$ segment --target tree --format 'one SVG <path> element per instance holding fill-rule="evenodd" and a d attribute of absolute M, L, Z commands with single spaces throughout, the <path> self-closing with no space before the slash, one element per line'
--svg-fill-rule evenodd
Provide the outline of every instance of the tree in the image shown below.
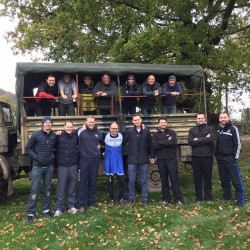
<path fill-rule="evenodd" d="M 62 1 L 54 0 L 19 0 L 0 0 L 4 7 L 0 15 L 8 16 L 14 20 L 19 20 L 16 29 L 8 33 L 8 38 L 13 44 L 12 48 L 15 53 L 31 53 L 35 51 L 41 52 L 44 60 L 52 60 L 58 62 L 101 62 L 106 61 L 123 62 L 182 64 L 199 64 L 207 69 L 207 76 L 215 95 L 217 91 L 215 80 L 227 84 L 224 80 L 226 74 L 232 77 L 230 82 L 234 88 L 243 90 L 250 81 L 246 78 L 249 74 L 250 50 L 249 52 L 250 26 L 249 10 L 250 4 L 248 0 L 230 0 L 226 1 L 202 0 L 197 1 L 165 0 L 87 0 L 83 1 L 77 0 L 66 0 Z"/>

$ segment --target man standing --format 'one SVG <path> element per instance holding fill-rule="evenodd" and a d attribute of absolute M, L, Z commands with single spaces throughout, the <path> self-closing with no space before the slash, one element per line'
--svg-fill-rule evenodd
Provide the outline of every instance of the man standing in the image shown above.
<path fill-rule="evenodd" d="M 237 128 L 231 124 L 229 116 L 227 112 L 222 112 L 219 117 L 219 124 L 217 132 L 217 145 L 215 155 L 217 159 L 218 165 L 221 184 L 223 191 L 223 198 L 227 201 L 231 200 L 232 196 L 231 191 L 231 181 L 232 181 L 235 191 L 237 202 L 238 208 L 241 208 L 244 204 L 244 187 L 242 179 L 240 172 L 240 168 L 238 162 L 241 147 L 240 136 Z"/>
<path fill-rule="evenodd" d="M 57 182 L 56 195 L 55 212 L 54 217 L 59 217 L 62 213 L 64 209 L 65 200 L 65 196 L 67 195 L 68 203 L 68 211 L 70 214 L 74 214 L 78 211 L 75 207 L 75 202 L 76 190 L 77 178 L 78 156 L 78 138 L 77 134 L 73 133 L 73 123 L 70 121 L 66 121 L 64 125 L 64 130 L 58 138 L 57 147 L 56 154 L 57 152 Z"/>
<path fill-rule="evenodd" d="M 177 82 L 176 81 L 176 76 L 172 75 L 168 77 L 168 82 L 164 83 L 162 87 L 162 95 L 164 95 L 161 100 L 161 113 L 164 114 L 173 114 L 177 113 L 176 102 L 176 97 L 184 93 L 179 83 Z"/>
<path fill-rule="evenodd" d="M 109 75 L 108 74 L 104 74 L 103 76 L 102 74 L 102 80 L 98 82 L 97 83 L 94 88 L 93 93 L 95 97 L 98 97 L 97 102 L 97 106 L 101 107 L 100 108 L 100 114 L 103 115 L 109 115 L 111 114 L 110 109 L 111 111 L 111 106 L 113 105 L 112 100 L 112 96 L 115 96 L 117 92 L 117 84 L 113 81 L 111 81 L 111 79 Z"/>
<path fill-rule="evenodd" d="M 46 82 L 43 82 L 39 84 L 38 89 L 36 94 L 35 103 L 35 108 L 36 116 L 50 116 L 51 114 L 51 109 L 55 104 L 55 103 L 57 100 L 58 93 L 58 89 L 56 85 L 55 84 L 55 75 L 51 74 L 49 74 L 46 79 Z"/>
<path fill-rule="evenodd" d="M 137 170 L 141 171 L 140 172 L 140 176 L 142 195 L 142 204 L 146 207 L 148 203 L 148 189 L 147 178 L 149 161 L 149 157 L 151 158 L 150 161 L 151 164 L 154 164 L 154 154 L 152 144 L 152 140 L 150 132 L 148 128 L 143 128 L 142 123 L 142 119 L 139 114 L 135 114 L 132 118 L 132 123 L 133 121 L 134 126 L 126 131 L 124 142 L 129 143 L 128 148 L 128 172 L 129 182 L 128 186 L 129 190 L 129 205 L 133 205 L 135 197 L 135 183 Z"/>
<path fill-rule="evenodd" d="M 65 115 L 71 116 L 75 115 L 74 100 L 77 96 L 78 94 L 77 87 L 76 83 L 74 79 L 72 79 L 70 74 L 64 74 L 62 80 L 61 78 L 58 82 L 58 86 L 61 97 L 58 102 L 58 110 L 59 116 L 67 116 Z"/>
<path fill-rule="evenodd" d="M 32 181 L 30 195 L 28 205 L 28 216 L 26 222 L 28 224 L 32 223 L 37 209 L 37 197 L 39 193 L 41 180 L 43 180 L 43 191 L 42 212 L 46 217 L 50 218 L 53 216 L 50 212 L 50 190 L 54 167 L 54 151 L 56 144 L 57 139 L 55 133 L 51 129 L 52 125 L 52 121 L 50 117 L 44 117 L 42 120 L 42 124 L 43 126 L 41 130 L 32 133 L 26 146 L 26 152 L 29 154 L 33 161 L 32 164 Z"/>
<path fill-rule="evenodd" d="M 122 205 L 123 201 L 124 191 L 124 172 L 122 154 L 123 135 L 117 131 L 119 130 L 118 123 L 114 122 L 109 126 L 110 133 L 107 133 L 103 134 L 104 143 L 105 143 L 104 166 L 104 173 L 107 177 L 107 188 L 109 195 L 110 200 L 109 205 L 111 208 L 114 204 L 114 197 L 115 199 L 114 190 L 114 175 L 117 175 L 118 182 L 119 186 L 119 190 L 118 199 Z"/>
<path fill-rule="evenodd" d="M 85 210 L 86 203 L 88 203 L 90 209 L 95 209 L 96 196 L 97 190 L 97 180 L 99 167 L 101 156 L 100 145 L 99 143 L 102 139 L 102 135 L 95 124 L 95 118 L 92 116 L 88 116 L 86 119 L 86 128 L 79 128 L 76 132 L 78 133 L 79 141 L 79 162 L 80 180 L 78 186 L 78 204 L 79 212 L 84 212 Z"/>
<path fill-rule="evenodd" d="M 189 130 L 188 139 L 188 143 L 192 148 L 192 165 L 194 182 L 195 186 L 196 202 L 199 203 L 203 200 L 210 202 L 212 201 L 212 179 L 213 157 L 214 130 L 214 129 L 206 125 L 205 115 L 202 113 L 198 113 L 196 117 L 197 125 Z M 204 196 L 203 198 L 202 189 L 203 179 L 204 181 Z"/>
<path fill-rule="evenodd" d="M 158 130 L 153 136 L 153 146 L 157 158 L 157 162 L 160 174 L 162 187 L 162 206 L 165 206 L 171 203 L 170 191 L 169 184 L 169 177 L 171 182 L 173 190 L 175 201 L 178 206 L 182 206 L 182 194 L 180 188 L 178 172 L 178 165 L 176 155 L 176 132 L 168 128 L 168 125 L 166 117 L 160 117 L 158 120 L 159 126 Z"/>

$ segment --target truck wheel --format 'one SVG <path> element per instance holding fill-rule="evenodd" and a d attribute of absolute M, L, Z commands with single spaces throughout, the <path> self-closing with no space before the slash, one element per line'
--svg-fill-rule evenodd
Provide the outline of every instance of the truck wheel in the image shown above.
<path fill-rule="evenodd" d="M 160 192 L 161 190 L 161 182 L 160 175 L 157 165 L 154 165 L 149 167 L 148 176 L 148 191 L 151 192 Z"/>
<path fill-rule="evenodd" d="M 8 187 L 8 176 L 5 175 L 9 175 L 6 172 L 6 166 L 8 166 L 8 162 L 7 161 L 3 155 L 0 155 L 0 199 L 5 199 L 7 197 Z"/>

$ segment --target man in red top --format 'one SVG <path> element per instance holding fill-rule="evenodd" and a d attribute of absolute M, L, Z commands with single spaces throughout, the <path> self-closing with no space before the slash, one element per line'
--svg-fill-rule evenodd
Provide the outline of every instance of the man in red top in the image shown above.
<path fill-rule="evenodd" d="M 53 74 L 49 74 L 46 79 L 46 82 L 43 82 L 39 84 L 38 89 L 36 96 L 37 97 L 42 97 L 40 98 L 35 98 L 36 104 L 35 110 L 36 112 L 36 116 L 50 116 L 51 114 L 51 108 L 54 106 L 56 99 L 57 101 L 56 96 L 58 96 L 58 89 L 56 85 L 55 84 L 55 77 Z"/>

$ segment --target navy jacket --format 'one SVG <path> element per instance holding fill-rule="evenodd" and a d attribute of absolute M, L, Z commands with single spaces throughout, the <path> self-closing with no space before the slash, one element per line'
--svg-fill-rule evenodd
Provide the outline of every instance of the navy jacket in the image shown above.
<path fill-rule="evenodd" d="M 156 82 L 152 85 L 148 84 L 148 82 L 144 82 L 142 85 L 142 94 L 148 97 L 141 98 L 140 103 L 141 104 L 141 108 L 146 109 L 152 109 L 154 108 L 156 99 L 154 95 L 154 91 L 157 90 L 159 91 L 159 95 L 161 95 L 161 88 L 159 83 L 157 82 Z"/>
<path fill-rule="evenodd" d="M 57 138 L 56 134 L 52 131 L 48 134 L 42 129 L 32 133 L 31 136 L 28 141 L 26 147 L 26 152 L 29 154 L 33 161 L 33 166 L 49 166 L 54 164 L 54 150 L 56 145 L 57 139 Z"/>
<path fill-rule="evenodd" d="M 171 92 L 180 92 L 178 93 L 183 94 L 183 91 L 179 83 L 177 81 L 173 87 L 170 87 L 168 83 L 168 82 L 162 85 L 162 95 L 166 95 L 161 99 L 161 103 L 166 106 L 172 106 L 176 101 L 176 96 L 171 95 Z"/>
<path fill-rule="evenodd" d="M 78 136 L 74 133 L 70 134 L 64 131 L 59 137 L 58 135 L 57 149 L 56 153 L 57 159 L 57 165 L 60 166 L 68 167 L 79 164 L 78 163 Z"/>
<path fill-rule="evenodd" d="M 237 127 L 233 126 L 229 121 L 224 128 L 219 125 L 218 127 L 217 134 L 217 143 L 215 155 L 218 160 L 221 160 L 230 161 L 233 159 L 238 159 L 240 155 L 241 144 L 240 140 L 240 136 Z"/>
<path fill-rule="evenodd" d="M 154 159 L 154 154 L 152 142 L 152 138 L 149 129 L 145 128 L 140 130 L 140 132 L 138 132 L 134 126 L 126 131 L 125 137 L 124 139 L 124 143 L 129 143 L 128 148 L 128 161 L 127 159 L 128 164 L 145 164 L 149 162 L 149 156 Z"/>
<path fill-rule="evenodd" d="M 189 130 L 188 139 L 188 143 L 191 147 L 192 145 L 192 155 L 198 157 L 202 157 L 211 156 L 212 158 L 214 151 L 213 153 L 214 134 L 214 130 L 213 128 L 206 125 L 206 123 L 202 124 L 198 124 L 194 127 Z M 198 138 L 198 140 L 193 140 L 194 138 Z M 210 137 L 207 137 L 208 134 L 210 134 Z"/>
<path fill-rule="evenodd" d="M 176 159 L 177 155 L 176 154 L 176 133 L 175 131 L 168 128 L 163 131 L 162 132 L 159 128 L 158 131 L 153 134 L 153 146 L 157 159 L 162 160 L 169 160 Z"/>
<path fill-rule="evenodd" d="M 99 148 L 99 145 L 102 140 L 102 133 L 98 130 L 96 124 L 94 128 L 95 129 L 90 130 L 86 125 L 86 129 L 80 128 L 79 128 L 74 132 L 78 134 L 79 140 L 79 156 L 80 158 L 91 159 L 100 159 L 101 155 L 101 152 Z"/>
<path fill-rule="evenodd" d="M 126 82 L 127 83 L 123 84 L 122 89 L 123 96 L 140 96 L 141 94 L 141 90 L 140 86 L 136 83 L 130 85 Z M 127 107 L 133 107 L 137 105 L 137 98 L 123 98 L 122 102 L 122 106 L 123 105 Z"/>

